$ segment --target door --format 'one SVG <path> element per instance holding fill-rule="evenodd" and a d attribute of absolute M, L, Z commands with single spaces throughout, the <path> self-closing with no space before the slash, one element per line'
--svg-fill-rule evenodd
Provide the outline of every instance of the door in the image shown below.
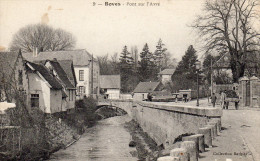
<path fill-rule="evenodd" d="M 31 94 L 31 107 L 35 107 L 38 108 L 39 106 L 39 94 Z"/>

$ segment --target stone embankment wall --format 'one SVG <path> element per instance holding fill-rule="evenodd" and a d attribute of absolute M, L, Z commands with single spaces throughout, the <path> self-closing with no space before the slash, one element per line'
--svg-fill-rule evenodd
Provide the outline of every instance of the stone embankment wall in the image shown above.
<path fill-rule="evenodd" d="M 221 118 L 222 114 L 222 110 L 217 108 L 206 108 L 200 107 L 182 106 L 178 105 L 155 102 L 139 102 L 116 100 L 111 101 L 111 105 L 117 107 L 124 109 L 130 116 L 138 122 L 144 131 L 148 133 L 150 137 L 154 139 L 158 145 L 163 144 L 165 147 L 170 144 L 174 143 L 175 139 L 184 134 L 197 134 L 199 129 L 203 127 L 207 124 L 210 119 L 215 118 Z"/>
<path fill-rule="evenodd" d="M 47 139 L 50 146 L 50 149 L 54 151 L 58 150 L 60 148 L 64 148 L 69 145 L 76 141 L 79 137 L 79 136 L 77 133 L 77 129 L 73 129 L 73 128 L 68 126 L 67 124 L 60 120 L 56 118 L 47 118 L 45 122 L 46 129 L 47 135 Z"/>

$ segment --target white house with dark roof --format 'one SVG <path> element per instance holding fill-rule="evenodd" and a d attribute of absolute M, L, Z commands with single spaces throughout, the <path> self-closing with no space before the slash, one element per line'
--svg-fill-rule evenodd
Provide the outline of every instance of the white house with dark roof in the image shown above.
<path fill-rule="evenodd" d="M 100 75 L 98 63 L 96 59 L 92 58 L 92 55 L 88 53 L 84 48 L 80 50 L 58 51 L 51 51 L 43 52 L 35 53 L 37 52 L 27 53 L 23 53 L 23 57 L 27 60 L 32 62 L 37 61 L 57 59 L 57 61 L 72 60 L 73 62 L 74 69 L 77 83 L 77 94 L 78 98 L 82 98 L 84 95 L 88 96 L 92 94 L 99 94 L 99 75 Z"/>
<path fill-rule="evenodd" d="M 175 69 L 165 69 L 163 70 L 159 73 L 158 74 L 160 79 L 163 84 L 167 84 L 166 83 L 171 81 L 171 78 L 175 71 Z"/>
<path fill-rule="evenodd" d="M 67 71 L 67 72 L 66 74 L 65 70 L 61 67 L 60 63 L 56 60 L 48 60 L 45 62 L 45 66 L 48 68 L 52 75 L 56 77 L 59 82 L 62 86 L 65 93 L 64 97 L 62 97 L 62 111 L 66 111 L 70 110 L 75 109 L 76 91 L 76 84 L 72 84 L 74 83 L 76 78 L 74 77 L 72 81 L 69 78 L 67 74 L 68 72 L 69 73 L 74 73 L 74 68 L 70 68 L 70 64 L 66 64 L 69 66 L 67 67 L 64 66 L 64 67 Z M 70 71 L 70 72 L 68 71 L 69 69 Z"/>
<path fill-rule="evenodd" d="M 105 96 L 109 99 L 119 99 L 120 97 L 121 82 L 120 75 L 101 75 L 100 78 L 100 89 Z"/>
<path fill-rule="evenodd" d="M 54 113 L 61 112 L 63 111 L 62 106 L 62 98 L 66 97 L 66 93 L 63 91 L 63 87 L 56 77 L 56 76 L 51 74 L 48 68 L 42 64 L 37 64 L 29 62 L 26 62 L 27 69 L 27 73 L 29 82 L 28 94 L 30 95 L 30 109 L 36 108 L 41 110 L 45 113 L 53 114 Z"/>
<path fill-rule="evenodd" d="M 160 82 L 140 82 L 137 86 L 134 91 L 133 99 L 136 100 L 143 101 L 141 100 L 146 100 L 148 95 L 148 93 L 152 93 L 160 90 L 162 86 L 162 83 Z"/>

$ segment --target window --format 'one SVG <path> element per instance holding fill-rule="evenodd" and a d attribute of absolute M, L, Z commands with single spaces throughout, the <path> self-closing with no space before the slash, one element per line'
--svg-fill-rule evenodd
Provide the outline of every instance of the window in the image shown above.
<path fill-rule="evenodd" d="M 18 72 L 18 81 L 19 85 L 23 85 L 23 72 L 24 71 L 20 70 Z"/>
<path fill-rule="evenodd" d="M 39 94 L 31 94 L 31 107 L 39 107 Z"/>
<path fill-rule="evenodd" d="M 79 86 L 79 93 L 81 94 L 85 93 L 85 87 L 83 86 Z"/>
<path fill-rule="evenodd" d="M 79 70 L 79 81 L 84 81 L 84 70 Z"/>

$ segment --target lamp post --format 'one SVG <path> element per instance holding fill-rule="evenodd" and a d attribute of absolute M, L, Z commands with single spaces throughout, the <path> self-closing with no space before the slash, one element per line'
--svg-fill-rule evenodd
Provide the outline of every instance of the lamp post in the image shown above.
<path fill-rule="evenodd" d="M 90 66 L 91 70 L 91 74 L 90 72 L 91 76 L 91 81 L 90 92 L 90 96 L 93 97 L 93 92 L 94 94 L 93 87 L 93 72 L 94 74 L 93 69 L 93 62 L 94 64 L 93 60 L 94 62 L 93 57 L 93 53 L 91 56 L 91 60 L 88 61 L 91 63 L 91 68 Z"/>
<path fill-rule="evenodd" d="M 195 64 L 197 76 L 197 102 L 196 106 L 199 106 L 199 71 L 201 67 L 201 62 L 198 60 L 196 60 Z"/>

